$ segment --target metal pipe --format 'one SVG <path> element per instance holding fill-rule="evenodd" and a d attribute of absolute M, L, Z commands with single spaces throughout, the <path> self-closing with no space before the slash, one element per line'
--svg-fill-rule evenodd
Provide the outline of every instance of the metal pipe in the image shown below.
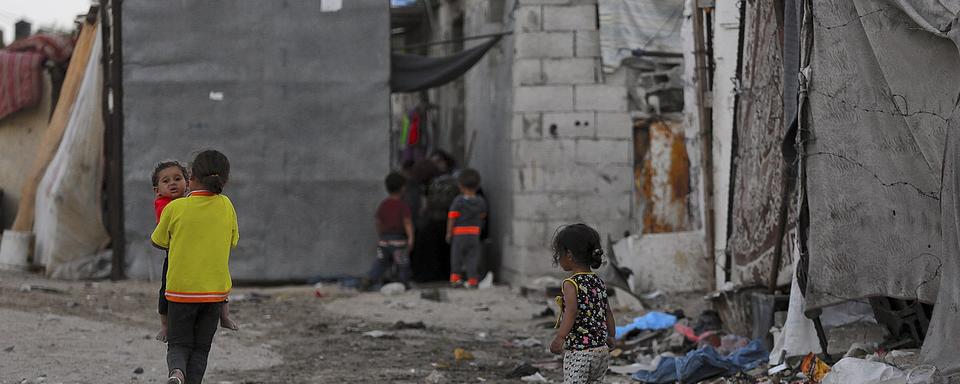
<path fill-rule="evenodd" d="M 437 41 L 433 42 L 421 43 L 409 45 L 402 47 L 404 49 L 410 49 L 419 48 L 437 45 L 449 44 L 472 40 L 494 37 L 501 36 L 510 35 L 514 33 L 511 31 L 505 31 L 507 32 L 502 32 L 478 35 L 454 39 Z"/>

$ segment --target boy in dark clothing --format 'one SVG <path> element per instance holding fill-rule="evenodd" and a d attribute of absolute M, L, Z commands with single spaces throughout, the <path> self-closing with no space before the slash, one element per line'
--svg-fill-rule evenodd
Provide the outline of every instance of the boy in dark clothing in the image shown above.
<path fill-rule="evenodd" d="M 408 285 L 411 275 L 410 258 L 409 254 L 414 244 L 414 230 L 411 211 L 409 207 L 402 199 L 406 180 L 403 176 L 393 171 L 385 178 L 385 185 L 389 196 L 380 203 L 375 216 L 377 232 L 379 236 L 377 257 L 368 275 L 371 282 L 380 285 L 383 273 L 395 263 L 399 270 L 399 279 L 404 285 Z"/>
<path fill-rule="evenodd" d="M 461 194 L 455 198 L 449 210 L 446 237 L 451 246 L 451 268 L 450 283 L 454 286 L 462 286 L 464 277 L 460 274 L 465 271 L 467 279 L 466 284 L 467 288 L 476 288 L 479 282 L 479 265 L 481 257 L 481 244 L 480 240 L 481 228 L 487 215 L 487 205 L 485 200 L 476 194 L 480 184 L 480 174 L 474 169 L 463 169 L 458 178 L 458 183 Z"/>

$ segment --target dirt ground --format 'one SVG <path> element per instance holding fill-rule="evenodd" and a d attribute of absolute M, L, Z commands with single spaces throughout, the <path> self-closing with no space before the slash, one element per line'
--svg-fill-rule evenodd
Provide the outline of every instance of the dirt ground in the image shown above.
<path fill-rule="evenodd" d="M 517 383 L 521 380 L 506 377 L 521 362 L 533 363 L 551 383 L 561 381 L 560 360 L 546 350 L 552 335 L 552 317 L 537 317 L 547 306 L 545 297 L 525 297 L 505 286 L 473 291 L 442 289 L 413 290 L 397 296 L 386 296 L 378 292 L 361 294 L 334 286 L 315 287 L 295 286 L 270 288 L 236 287 L 230 311 L 242 328 L 237 332 L 222 330 L 216 336 L 205 383 L 420 383 L 436 371 L 449 383 Z M 157 284 L 137 281 L 107 282 L 68 282 L 47 280 L 34 275 L 0 271 L 0 383 L 160 383 L 165 376 L 165 346 L 153 339 L 159 325 L 156 314 Z M 474 356 L 473 360 L 455 361 L 454 349 L 463 348 Z M 423 323 L 425 329 L 394 329 L 396 322 Z M 539 346 L 517 347 L 511 341 L 532 338 L 541 342 Z M 607 383 L 629 383 L 626 377 L 608 375 Z M 445 296 L 440 302 L 422 298 L 423 293 Z M 387 332 L 381 338 L 364 335 L 369 331 Z M 633 314 L 621 313 L 623 319 Z"/>

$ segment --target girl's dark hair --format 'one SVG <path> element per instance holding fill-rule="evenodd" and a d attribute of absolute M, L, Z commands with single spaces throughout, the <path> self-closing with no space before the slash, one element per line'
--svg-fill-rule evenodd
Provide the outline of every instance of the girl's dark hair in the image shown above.
<path fill-rule="evenodd" d="M 159 180 L 159 173 L 164 170 L 171 167 L 176 167 L 180 169 L 184 178 L 188 178 L 188 173 L 186 167 L 176 161 L 167 161 L 158 163 L 153 171 L 151 176 L 152 186 L 157 188 Z"/>
<path fill-rule="evenodd" d="M 197 154 L 191 166 L 192 176 L 202 183 L 209 191 L 218 194 L 222 192 L 224 186 L 229 179 L 230 165 L 227 157 L 220 152 L 215 150 L 205 150 Z"/>
<path fill-rule="evenodd" d="M 583 223 L 578 223 L 559 227 L 553 238 L 552 247 L 554 252 L 553 257 L 554 264 L 558 264 L 560 257 L 569 251 L 572 256 L 574 262 L 581 265 L 588 266 L 593 269 L 599 268 L 603 262 L 602 257 L 604 253 L 602 248 L 600 236 L 597 231 Z"/>

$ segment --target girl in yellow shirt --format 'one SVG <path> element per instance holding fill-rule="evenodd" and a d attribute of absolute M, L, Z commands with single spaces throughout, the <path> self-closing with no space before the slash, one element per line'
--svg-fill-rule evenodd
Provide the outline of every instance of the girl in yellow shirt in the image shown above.
<path fill-rule="evenodd" d="M 198 154 L 192 164 L 190 183 L 192 191 L 185 197 L 170 202 L 163 211 L 159 222 L 150 239 L 158 247 L 170 251 L 165 296 L 169 303 L 167 343 L 168 384 L 200 383 L 204 374 L 211 345 L 219 322 L 222 305 L 226 300 L 232 286 L 228 265 L 230 250 L 237 245 L 239 236 L 236 213 L 230 199 L 221 194 L 229 178 L 230 167 L 227 157 L 215 150 L 205 150 Z"/>

